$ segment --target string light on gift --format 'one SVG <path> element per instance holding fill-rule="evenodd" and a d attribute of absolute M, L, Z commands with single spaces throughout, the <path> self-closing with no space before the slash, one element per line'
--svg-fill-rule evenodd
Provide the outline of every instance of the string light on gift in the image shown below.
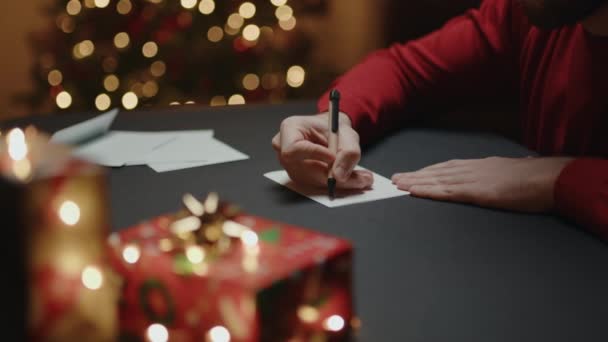
<path fill-rule="evenodd" d="M 186 248 L 186 256 L 189 261 L 194 264 L 202 263 L 203 262 L 205 257 L 205 253 L 203 248 L 197 245 L 191 245 Z"/>
<path fill-rule="evenodd" d="M 149 326 L 146 331 L 146 336 L 149 342 L 167 342 L 169 339 L 169 332 L 165 326 L 159 323 L 154 323 Z"/>
<path fill-rule="evenodd" d="M 305 305 L 298 308 L 297 312 L 298 318 L 302 321 L 306 323 L 312 323 L 316 322 L 319 318 L 320 314 L 318 309 L 312 306 L 308 305 Z"/>
<path fill-rule="evenodd" d="M 344 320 L 341 316 L 337 315 L 333 315 L 329 317 L 324 321 L 324 328 L 329 331 L 336 332 L 337 332 L 343 329 L 345 325 L 345 321 Z"/>
<path fill-rule="evenodd" d="M 141 253 L 140 249 L 137 245 L 133 244 L 129 244 L 124 247 L 124 248 L 122 252 L 122 256 L 125 261 L 130 264 L 136 264 L 139 259 L 141 255 Z"/>
<path fill-rule="evenodd" d="M 229 331 L 223 326 L 215 326 L 209 330 L 207 335 L 208 339 L 209 342 L 230 342 L 231 337 Z"/>
<path fill-rule="evenodd" d="M 10 157 L 13 161 L 19 161 L 23 159 L 27 156 L 28 151 L 28 147 L 25 139 L 25 135 L 23 131 L 19 128 L 15 128 L 8 132 L 6 139 L 7 139 L 8 153 Z"/>
<path fill-rule="evenodd" d="M 86 266 L 82 272 L 81 279 L 82 282 L 85 287 L 91 290 L 97 290 L 101 288 L 103 284 L 103 275 L 100 269 L 96 266 Z"/>
<path fill-rule="evenodd" d="M 74 202 L 70 200 L 66 200 L 60 205 L 59 210 L 59 217 L 66 225 L 70 226 L 74 226 L 79 222 L 81 214 L 80 207 Z"/>

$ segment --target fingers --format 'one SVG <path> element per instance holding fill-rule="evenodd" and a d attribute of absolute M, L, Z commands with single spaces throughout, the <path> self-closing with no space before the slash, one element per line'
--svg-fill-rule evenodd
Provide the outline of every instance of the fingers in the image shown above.
<path fill-rule="evenodd" d="M 358 133 L 351 129 L 346 127 L 340 131 L 339 140 L 339 150 L 336 156 L 334 165 L 333 166 L 333 171 L 334 175 L 338 181 L 345 181 L 349 179 L 354 169 L 359 163 L 361 156 L 361 152 Z"/>
<path fill-rule="evenodd" d="M 280 151 L 280 157 L 281 161 L 288 164 L 290 163 L 307 160 L 315 160 L 324 162 L 330 164 L 334 162 L 334 156 L 328 148 L 305 140 L 300 140 L 288 146 Z"/>
<path fill-rule="evenodd" d="M 471 195 L 470 187 L 462 184 L 458 184 L 456 185 L 416 185 L 411 187 L 409 191 L 412 196 L 442 201 L 446 201 L 468 203 L 473 203 L 473 198 Z"/>
<path fill-rule="evenodd" d="M 288 165 L 286 169 L 290 177 L 294 182 L 314 187 L 323 188 L 327 187 L 327 180 L 328 168 L 327 164 L 318 161 L 310 160 L 306 160 L 297 163 Z M 345 189 L 362 190 L 370 188 L 373 184 L 373 174 L 366 170 L 358 170 L 352 173 L 347 180 L 337 181 L 337 189 Z"/>

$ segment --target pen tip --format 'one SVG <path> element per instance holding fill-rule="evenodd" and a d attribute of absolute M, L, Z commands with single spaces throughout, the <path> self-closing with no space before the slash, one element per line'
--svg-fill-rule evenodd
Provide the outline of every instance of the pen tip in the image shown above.
<path fill-rule="evenodd" d="M 330 100 L 339 100 L 340 98 L 340 94 L 338 90 L 334 89 L 330 92 Z"/>
<path fill-rule="evenodd" d="M 328 195 L 331 200 L 332 200 L 336 197 L 335 196 L 336 180 L 333 178 L 329 178 L 328 181 Z"/>

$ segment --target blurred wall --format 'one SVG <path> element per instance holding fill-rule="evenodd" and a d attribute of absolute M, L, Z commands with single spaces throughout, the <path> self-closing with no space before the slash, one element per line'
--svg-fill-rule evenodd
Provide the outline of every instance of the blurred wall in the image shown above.
<path fill-rule="evenodd" d="M 2 51 L 0 59 L 0 120 L 28 114 L 25 108 L 12 103 L 12 98 L 16 93 L 25 91 L 31 87 L 29 74 L 29 70 L 32 60 L 27 40 L 27 33 L 41 28 L 47 23 L 41 11 L 44 0 L 28 0 L 24 1 L 0 1 L 0 51 Z"/>

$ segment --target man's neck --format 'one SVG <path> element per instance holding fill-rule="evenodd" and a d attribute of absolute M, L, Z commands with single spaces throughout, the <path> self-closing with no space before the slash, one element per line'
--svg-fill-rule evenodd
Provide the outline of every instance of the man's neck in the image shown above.
<path fill-rule="evenodd" d="M 602 36 L 608 36 L 608 4 L 601 7 L 593 14 L 584 20 L 582 23 L 586 30 L 591 33 L 595 35 Z"/>

